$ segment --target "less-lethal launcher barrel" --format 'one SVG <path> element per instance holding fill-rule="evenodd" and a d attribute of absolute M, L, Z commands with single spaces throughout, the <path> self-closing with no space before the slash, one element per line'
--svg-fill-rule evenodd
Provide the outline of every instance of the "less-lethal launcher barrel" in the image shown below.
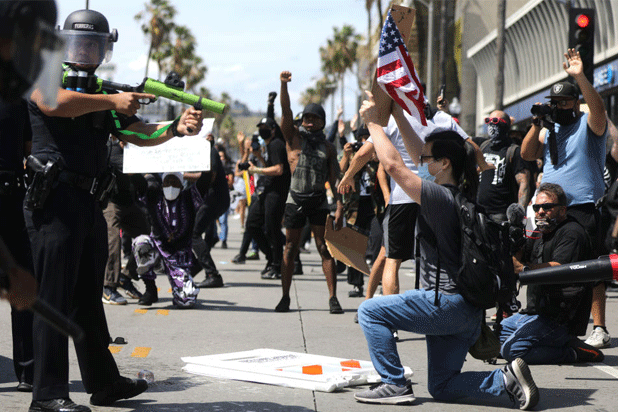
<path fill-rule="evenodd" d="M 145 78 L 143 84 L 137 87 L 143 88 L 142 92 L 152 94 L 182 103 L 191 105 L 200 110 L 207 110 L 218 114 L 222 114 L 225 108 L 225 104 L 217 102 L 195 95 L 183 91 L 156 80 L 149 78 Z"/>
<path fill-rule="evenodd" d="M 602 256 L 596 259 L 571 263 L 539 269 L 524 271 L 519 274 L 519 280 L 521 284 L 555 284 L 578 283 L 593 282 L 597 281 L 618 280 L 618 255 L 612 254 L 608 256 Z"/>

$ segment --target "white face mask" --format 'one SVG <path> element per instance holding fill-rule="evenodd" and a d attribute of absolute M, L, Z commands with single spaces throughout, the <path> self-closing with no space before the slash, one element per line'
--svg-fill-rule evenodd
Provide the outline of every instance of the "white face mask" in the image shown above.
<path fill-rule="evenodd" d="M 163 193 L 166 200 L 171 201 L 175 200 L 179 195 L 181 190 L 181 189 L 176 187 L 170 186 L 166 187 L 163 187 Z"/>

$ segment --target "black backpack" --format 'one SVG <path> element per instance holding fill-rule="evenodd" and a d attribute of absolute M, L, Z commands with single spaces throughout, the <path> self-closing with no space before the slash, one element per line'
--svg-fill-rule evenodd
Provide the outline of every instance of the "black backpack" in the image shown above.
<path fill-rule="evenodd" d="M 482 309 L 488 309 L 498 304 L 498 318 L 502 317 L 502 310 L 510 314 L 520 309 L 517 299 L 517 276 L 515 275 L 510 251 L 509 226 L 506 222 L 501 224 L 492 220 L 474 203 L 468 200 L 454 186 L 447 186 L 452 192 L 459 211 L 461 231 L 461 266 L 459 271 L 453 276 L 453 280 L 462 296 L 471 304 Z M 417 275 L 416 284 L 418 289 L 420 274 L 420 251 L 417 240 L 417 254 L 416 261 Z M 436 281 L 436 296 L 435 305 L 439 304 L 438 295 L 440 276 L 440 263 L 438 258 Z M 432 239 L 426 239 L 431 244 L 436 245 L 435 234 Z"/>

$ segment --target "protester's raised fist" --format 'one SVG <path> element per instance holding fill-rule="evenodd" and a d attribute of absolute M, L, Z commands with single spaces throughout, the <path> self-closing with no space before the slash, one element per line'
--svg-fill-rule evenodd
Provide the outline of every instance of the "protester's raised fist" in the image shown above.
<path fill-rule="evenodd" d="M 291 82 L 292 78 L 292 75 L 290 71 L 283 71 L 282 73 L 281 71 L 280 78 L 281 82 L 285 82 L 286 83 Z"/>

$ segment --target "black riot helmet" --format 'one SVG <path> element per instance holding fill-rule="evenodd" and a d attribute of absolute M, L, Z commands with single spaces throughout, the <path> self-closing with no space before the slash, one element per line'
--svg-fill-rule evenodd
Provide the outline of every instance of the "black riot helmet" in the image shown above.
<path fill-rule="evenodd" d="M 63 28 L 60 32 L 60 36 L 66 41 L 66 50 L 64 62 L 73 65 L 97 66 L 111 60 L 113 49 L 113 43 L 117 41 L 118 37 L 118 33 L 116 29 L 110 31 L 108 22 L 104 15 L 99 12 L 92 10 L 79 10 L 72 13 L 66 18 Z"/>
<path fill-rule="evenodd" d="M 25 92 L 32 88 L 36 82 L 55 92 L 60 77 L 59 73 L 62 53 L 62 42 L 55 33 L 54 27 L 57 17 L 56 5 L 54 0 L 2 0 L 0 4 L 0 44 L 2 52 L 0 56 L 0 97 L 7 101 L 13 101 L 23 96 Z"/>

